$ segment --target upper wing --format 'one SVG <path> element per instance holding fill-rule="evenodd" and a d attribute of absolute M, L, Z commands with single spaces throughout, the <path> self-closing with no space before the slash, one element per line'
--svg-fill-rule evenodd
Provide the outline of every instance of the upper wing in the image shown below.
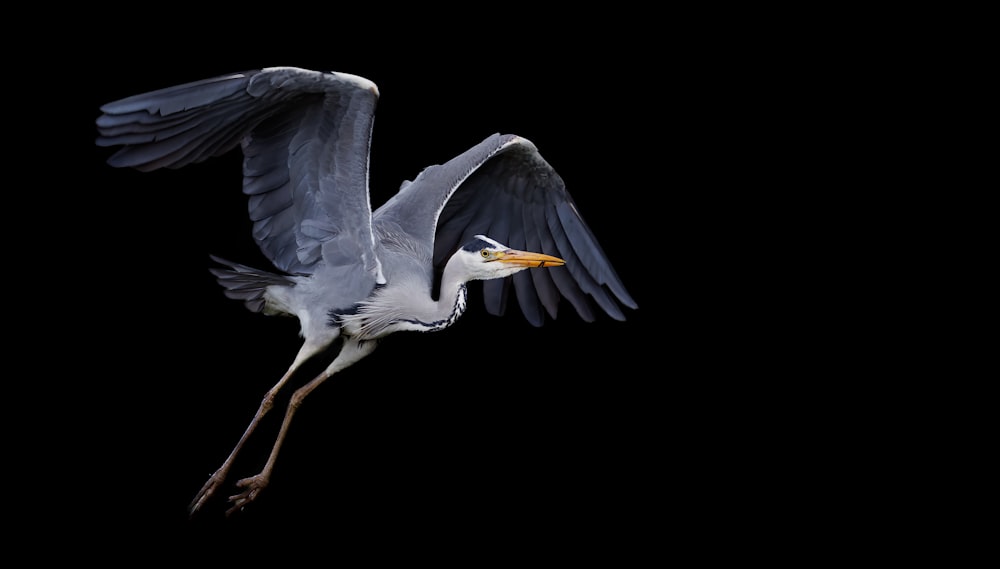
<path fill-rule="evenodd" d="M 330 265 L 344 267 L 360 264 L 373 275 L 377 272 L 367 182 L 371 131 L 378 94 L 376 86 L 364 78 L 342 73 L 324 73 L 289 67 L 278 67 L 233 74 L 175 86 L 114 101 L 101 107 L 102 114 L 97 120 L 99 146 L 122 146 L 108 161 L 110 165 L 148 171 L 163 167 L 177 168 L 223 154 L 241 143 L 243 154 L 243 190 L 249 197 L 249 211 L 257 244 L 277 268 L 290 273 L 311 274 L 321 257 Z M 335 238 L 337 247 L 322 247 Z"/>
<path fill-rule="evenodd" d="M 541 271 L 523 271 L 507 278 L 482 282 L 487 310 L 496 316 L 504 313 L 511 283 L 520 307 L 529 322 L 538 327 L 544 323 L 544 311 L 555 319 L 560 298 L 566 298 L 585 321 L 596 319 L 595 306 L 616 320 L 625 320 L 619 302 L 631 308 L 637 308 L 593 234 L 579 213 L 561 178 L 541 156 L 533 143 L 521 137 L 495 134 L 445 164 L 428 167 L 375 213 L 375 224 L 390 220 L 416 239 L 422 246 L 433 247 L 434 267 L 441 268 L 455 250 L 474 235 L 485 234 L 511 247 L 554 255 L 566 259 L 566 265 Z"/>

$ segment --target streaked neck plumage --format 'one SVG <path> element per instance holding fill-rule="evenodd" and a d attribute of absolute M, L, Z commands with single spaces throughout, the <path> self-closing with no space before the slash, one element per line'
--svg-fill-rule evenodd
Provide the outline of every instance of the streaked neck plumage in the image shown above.
<path fill-rule="evenodd" d="M 452 325 L 460 318 L 467 308 L 467 280 L 461 262 L 452 258 L 443 272 L 437 301 L 428 295 L 415 298 L 412 293 L 423 287 L 415 283 L 411 286 L 405 282 L 392 282 L 392 276 L 386 286 L 378 289 L 372 297 L 360 303 L 355 313 L 342 315 L 339 320 L 348 334 L 363 340 L 375 339 L 399 331 L 421 331 L 426 332 L 442 330 Z"/>
<path fill-rule="evenodd" d="M 423 331 L 435 331 L 442 330 L 452 325 L 460 318 L 467 308 L 467 282 L 458 275 L 459 272 L 454 261 L 450 261 L 446 266 L 442 276 L 439 294 L 434 313 L 435 318 L 426 320 L 420 319 L 410 321 L 421 326 Z"/>

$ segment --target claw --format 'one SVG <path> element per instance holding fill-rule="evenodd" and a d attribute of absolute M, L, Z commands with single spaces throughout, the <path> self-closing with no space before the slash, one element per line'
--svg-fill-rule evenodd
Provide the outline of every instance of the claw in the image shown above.
<path fill-rule="evenodd" d="M 233 504 L 226 512 L 227 517 L 238 511 L 242 511 L 245 507 L 256 499 L 259 494 L 269 483 L 269 478 L 262 473 L 241 480 L 236 483 L 237 487 L 246 489 L 242 493 L 230 496 L 228 500 Z"/>
<path fill-rule="evenodd" d="M 192 501 L 188 507 L 189 513 L 189 517 L 193 517 L 212 496 L 221 485 L 225 479 L 227 472 L 225 469 L 220 469 L 211 475 Z"/>

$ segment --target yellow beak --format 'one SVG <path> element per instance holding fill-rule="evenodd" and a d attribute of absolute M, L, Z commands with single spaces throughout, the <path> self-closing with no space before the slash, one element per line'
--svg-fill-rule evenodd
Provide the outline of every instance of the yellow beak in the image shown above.
<path fill-rule="evenodd" d="M 565 260 L 544 254 L 509 249 L 497 254 L 497 261 L 514 265 L 530 267 L 555 267 L 565 265 Z"/>

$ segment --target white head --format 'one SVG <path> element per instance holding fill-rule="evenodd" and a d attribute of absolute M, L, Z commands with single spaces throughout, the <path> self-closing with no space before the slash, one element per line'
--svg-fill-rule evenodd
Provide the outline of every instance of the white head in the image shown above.
<path fill-rule="evenodd" d="M 512 249 L 484 235 L 478 235 L 458 249 L 449 262 L 465 280 L 487 280 L 505 277 L 529 268 L 555 267 L 564 265 L 565 261 L 559 258 L 543 254 Z"/>

